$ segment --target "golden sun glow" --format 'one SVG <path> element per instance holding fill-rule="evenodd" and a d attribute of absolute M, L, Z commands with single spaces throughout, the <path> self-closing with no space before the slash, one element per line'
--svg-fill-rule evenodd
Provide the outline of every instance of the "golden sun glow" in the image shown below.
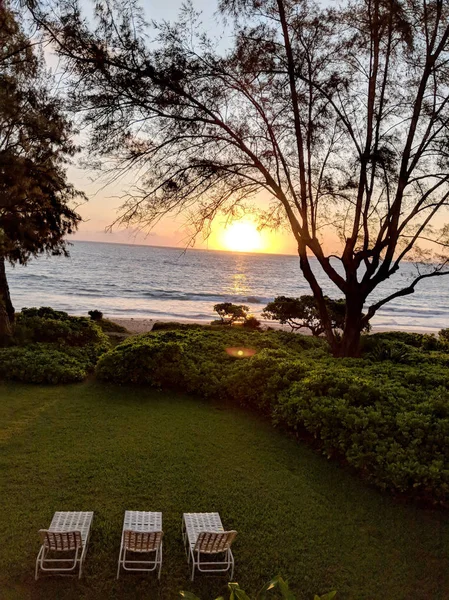
<path fill-rule="evenodd" d="M 223 232 L 223 247 L 228 250 L 239 252 L 254 252 L 261 251 L 263 247 L 262 237 L 255 224 L 248 221 L 235 221 L 226 227 Z"/>

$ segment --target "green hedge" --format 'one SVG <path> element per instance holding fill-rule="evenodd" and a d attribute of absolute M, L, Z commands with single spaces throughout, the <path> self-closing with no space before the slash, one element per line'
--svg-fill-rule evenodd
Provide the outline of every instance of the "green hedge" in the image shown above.
<path fill-rule="evenodd" d="M 30 383 L 45 383 L 56 384 L 82 381 L 87 376 L 87 368 L 86 361 L 81 361 L 75 357 L 43 344 L 37 344 L 24 347 L 13 347 L 0 349 L 0 378 Z"/>
<path fill-rule="evenodd" d="M 70 316 L 64 312 L 54 310 L 48 307 L 24 309 L 17 317 L 12 346 L 0 350 L 0 378 L 33 383 L 50 383 L 54 384 L 81 381 L 94 369 L 99 356 L 111 347 L 109 340 L 98 325 L 89 319 Z"/>
<path fill-rule="evenodd" d="M 225 331 L 198 328 L 157 332 L 131 338 L 100 358 L 96 374 L 101 380 L 119 383 L 144 383 L 164 389 L 178 389 L 254 407 L 271 416 L 275 424 L 313 436 L 325 455 L 342 458 L 380 488 L 422 497 L 437 503 L 447 503 L 449 497 L 449 353 L 419 349 L 414 338 L 412 345 L 391 337 L 382 343 L 401 349 L 398 355 L 376 357 L 372 346 L 361 359 L 335 359 L 330 356 L 323 341 L 308 337 L 280 332 L 255 333 L 229 329 Z"/>
<path fill-rule="evenodd" d="M 21 344 L 25 342 L 32 343 L 40 342 L 47 343 L 64 344 L 70 346 L 82 346 L 106 343 L 107 339 L 97 323 L 88 318 L 71 316 L 62 311 L 56 311 L 48 307 L 24 309 L 17 317 L 15 329 L 15 335 Z"/>

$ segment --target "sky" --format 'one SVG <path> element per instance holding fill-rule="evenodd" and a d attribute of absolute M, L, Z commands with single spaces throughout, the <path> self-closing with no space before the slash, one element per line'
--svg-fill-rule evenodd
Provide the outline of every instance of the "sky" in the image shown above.
<path fill-rule="evenodd" d="M 73 239 L 91 241 L 145 244 L 163 246 L 185 247 L 190 238 L 185 215 L 165 217 L 152 231 L 140 231 L 135 228 L 128 229 L 115 227 L 110 231 L 105 231 L 115 219 L 121 203 L 119 197 L 126 187 L 125 183 L 106 186 L 104 181 L 95 181 L 95 175 L 72 164 L 68 173 L 70 181 L 79 189 L 83 190 L 89 199 L 87 203 L 79 206 L 77 210 L 84 219 Z M 292 234 L 286 231 L 271 232 L 266 229 L 258 233 L 256 223 L 248 218 L 244 222 L 225 227 L 225 218 L 217 218 L 213 226 L 212 235 L 206 240 L 197 237 L 195 247 L 202 248 L 264 252 L 284 254 L 296 254 L 296 246 Z M 145 0 L 144 5 L 146 18 L 156 20 L 176 20 L 183 0 Z M 202 11 L 202 21 L 212 35 L 224 36 L 224 31 L 216 14 L 216 0 L 192 0 L 196 9 Z M 87 8 L 88 0 L 83 1 Z M 48 63 L 52 63 L 51 56 Z"/>
<path fill-rule="evenodd" d="M 78 207 L 78 211 L 84 219 L 74 237 L 79 240 L 122 243 L 148 244 L 158 246 L 186 247 L 191 239 L 185 214 L 168 216 L 163 219 L 150 231 L 141 231 L 134 228 L 127 229 L 117 226 L 107 229 L 116 219 L 121 202 L 120 197 L 129 186 L 130 180 L 105 186 L 104 181 L 92 180 L 93 174 L 72 165 L 69 169 L 69 180 L 79 189 L 83 190 L 89 199 L 87 203 Z M 235 223 L 225 228 L 225 217 L 217 217 L 212 227 L 212 234 L 207 240 L 197 237 L 195 246 L 199 248 L 219 249 L 223 250 L 264 252 L 284 254 L 296 254 L 296 244 L 291 232 L 284 230 L 274 232 L 266 230 L 258 232 L 256 223 L 248 217 L 243 223 Z M 216 12 L 217 0 L 192 0 L 195 9 L 202 12 L 202 23 L 212 37 L 222 37 L 222 42 L 226 47 L 226 33 Z M 141 0 L 148 20 L 176 20 L 184 0 Z M 329 254 L 338 252 L 340 244 L 336 236 L 326 231 L 324 250 Z M 441 215 L 440 227 L 447 219 L 447 214 Z M 87 10 L 90 0 L 82 0 Z M 261 197 L 255 199 L 260 202 Z M 329 4 L 326 0 L 322 3 Z"/>

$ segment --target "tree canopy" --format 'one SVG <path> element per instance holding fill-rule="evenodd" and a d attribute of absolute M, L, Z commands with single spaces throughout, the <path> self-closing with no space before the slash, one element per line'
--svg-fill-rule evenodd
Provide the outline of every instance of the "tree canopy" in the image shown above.
<path fill-rule="evenodd" d="M 247 318 L 249 309 L 247 305 L 237 305 L 230 302 L 226 302 L 222 303 L 214 304 L 214 311 L 218 314 L 220 318 L 222 323 L 228 325 L 233 326 L 231 325 L 237 322 L 245 322 Z"/>
<path fill-rule="evenodd" d="M 72 140 L 74 130 L 64 113 L 61 101 L 51 93 L 52 78 L 45 68 L 43 56 L 22 30 L 17 15 L 3 4 L 0 8 L 0 302 L 2 306 L 3 330 L 7 327 L 5 309 L 10 321 L 14 318 L 14 310 L 10 299 L 5 270 L 5 262 L 25 264 L 31 257 L 45 252 L 53 254 L 67 254 L 65 236 L 75 230 L 80 218 L 72 206 L 75 199 L 85 197 L 67 181 L 66 172 L 68 161 L 75 153 L 77 149 Z"/>
<path fill-rule="evenodd" d="M 75 112 L 82 110 L 82 120 L 91 130 L 89 150 L 92 157 L 106 162 L 115 175 L 131 169 L 136 175 L 136 184 L 126 197 L 118 221 L 150 226 L 170 211 L 189 211 L 198 231 L 208 227 L 218 211 L 232 216 L 247 208 L 248 201 L 258 203 L 261 223 L 273 226 L 288 225 L 296 241 L 302 273 L 310 285 L 328 339 L 336 355 L 357 355 L 361 331 L 381 306 L 395 298 L 410 294 L 422 279 L 447 274 L 447 230 L 443 220 L 449 197 L 449 4 L 444 0 L 347 0 L 330 9 L 308 0 L 220 0 L 219 9 L 233 33 L 226 49 L 202 30 L 199 16 L 190 4 L 184 7 L 177 23 L 146 24 L 135 2 L 99 0 L 95 5 L 95 26 L 85 19 L 76 0 L 58 2 L 59 13 L 34 9 L 34 16 L 45 35 L 49 36 L 71 75 L 70 92 Z M 335 336 L 325 296 L 316 275 L 320 268 L 347 301 L 343 336 Z M 389 295 L 369 304 L 369 297 L 380 284 L 398 271 L 404 259 L 421 263 L 415 277 Z M 326 236 L 337 233 L 341 249 L 331 254 L 326 245 Z"/>
<path fill-rule="evenodd" d="M 315 297 L 311 295 L 304 295 L 298 298 L 293 298 L 282 296 L 278 296 L 271 302 L 269 302 L 262 313 L 262 317 L 271 320 L 276 320 L 283 324 L 288 324 L 292 330 L 298 330 L 304 328 L 309 329 L 314 336 L 321 336 L 325 331 Z M 333 330 L 337 336 L 344 329 L 346 308 L 344 300 L 335 300 L 325 296 L 326 308 L 331 320 Z M 369 331 L 369 326 L 365 325 L 365 330 Z"/>

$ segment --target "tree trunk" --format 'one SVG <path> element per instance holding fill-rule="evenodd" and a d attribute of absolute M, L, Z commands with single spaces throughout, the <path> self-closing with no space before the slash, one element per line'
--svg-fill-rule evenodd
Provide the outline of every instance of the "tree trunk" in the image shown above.
<path fill-rule="evenodd" d="M 351 323 L 345 327 L 342 337 L 335 352 L 334 351 L 334 356 L 341 357 L 360 357 L 360 347 L 361 333 L 360 328 L 356 323 Z"/>
<path fill-rule="evenodd" d="M 364 299 L 356 293 L 352 292 L 346 298 L 346 309 L 345 324 L 342 337 L 339 341 L 338 346 L 333 350 L 334 356 L 343 357 L 356 357 L 360 356 L 360 347 L 362 324 L 362 314 Z"/>
<path fill-rule="evenodd" d="M 5 258 L 0 255 L 0 341 L 5 340 L 11 337 L 15 314 L 14 308 L 11 301 L 8 284 L 6 276 L 5 262 Z"/>

